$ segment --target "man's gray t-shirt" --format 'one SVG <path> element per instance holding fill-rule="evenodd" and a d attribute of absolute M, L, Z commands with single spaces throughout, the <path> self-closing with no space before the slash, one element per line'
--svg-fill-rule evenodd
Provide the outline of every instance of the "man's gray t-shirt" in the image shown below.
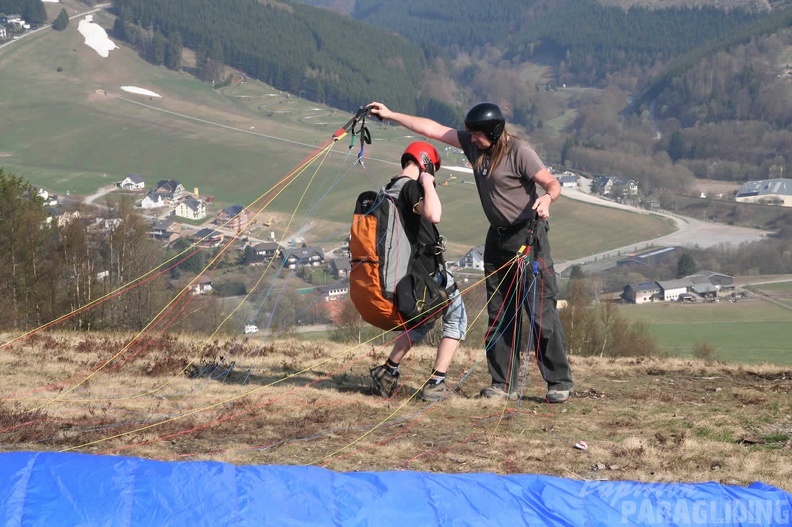
<path fill-rule="evenodd" d="M 458 130 L 457 135 L 462 148 L 471 165 L 479 155 L 487 155 L 481 171 L 474 170 L 474 176 L 483 209 L 491 225 L 501 227 L 519 224 L 529 220 L 533 216 L 531 207 L 537 196 L 536 184 L 533 178 L 545 166 L 533 148 L 526 141 L 513 137 L 509 140 L 514 142 L 494 172 L 488 173 L 490 161 L 489 155 L 472 143 L 470 133 L 465 130 Z"/>

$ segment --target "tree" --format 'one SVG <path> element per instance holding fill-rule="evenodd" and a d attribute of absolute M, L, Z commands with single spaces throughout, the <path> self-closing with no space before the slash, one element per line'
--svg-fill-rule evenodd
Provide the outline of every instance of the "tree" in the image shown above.
<path fill-rule="evenodd" d="M 112 323 L 114 327 L 138 330 L 145 327 L 159 311 L 164 299 L 165 284 L 163 276 L 158 276 L 155 272 L 162 262 L 162 254 L 158 247 L 147 235 L 147 226 L 142 218 L 134 210 L 131 200 L 124 198 L 114 208 L 114 217 L 109 220 L 101 235 L 102 254 L 104 258 L 104 270 L 108 271 L 110 279 L 115 286 L 135 284 L 122 295 L 114 298 Z"/>
<path fill-rule="evenodd" d="M 166 50 L 167 42 L 164 36 L 160 32 L 155 32 L 151 42 L 150 57 L 151 62 L 156 65 L 162 65 L 164 64 L 167 51 Z"/>
<path fill-rule="evenodd" d="M 690 253 L 685 253 L 680 256 L 677 265 L 677 278 L 681 278 L 693 274 L 696 270 L 696 266 L 693 257 Z"/>
<path fill-rule="evenodd" d="M 684 157 L 685 152 L 685 148 L 684 139 L 681 130 L 675 130 L 672 134 L 670 138 L 669 143 L 667 150 L 669 157 L 675 162 Z"/>
<path fill-rule="evenodd" d="M 25 3 L 24 8 L 21 13 L 26 21 L 32 24 L 39 24 L 44 23 L 47 19 L 46 8 L 41 0 L 30 0 Z"/>
<path fill-rule="evenodd" d="M 581 280 L 585 278 L 585 276 L 581 266 L 576 264 L 571 267 L 570 274 L 570 280 Z"/>
<path fill-rule="evenodd" d="M 44 276 L 42 271 L 50 260 L 54 245 L 50 228 L 46 226 L 42 199 L 35 188 L 27 182 L 12 174 L 6 175 L 0 168 L 0 245 L 3 249 L 0 253 L 0 295 L 3 299 L 3 305 L 0 309 L 0 328 L 25 328 L 39 324 L 49 309 L 49 288 L 42 288 L 43 283 L 50 284 L 51 275 Z"/>
<path fill-rule="evenodd" d="M 169 69 L 176 71 L 180 71 L 182 66 L 182 61 L 183 45 L 180 33 L 176 32 L 172 34 L 168 39 L 165 51 L 165 60 L 164 65 Z"/>
<path fill-rule="evenodd" d="M 347 298 L 342 300 L 341 308 L 336 321 L 336 327 L 331 336 L 332 340 L 339 342 L 360 342 L 364 328 L 369 326 L 362 319 L 359 313 L 350 299 Z"/>
<path fill-rule="evenodd" d="M 62 9 L 58 16 L 56 18 L 52 25 L 53 29 L 60 31 L 65 30 L 68 26 L 69 22 L 69 18 L 67 13 L 65 9 Z"/>
<path fill-rule="evenodd" d="M 593 299 L 586 289 L 585 280 L 571 280 L 570 289 L 567 300 L 567 306 L 563 309 L 559 310 L 559 314 L 567 341 L 568 353 L 572 355 L 593 355 L 601 348 L 602 335 L 597 325 L 593 307 Z"/>

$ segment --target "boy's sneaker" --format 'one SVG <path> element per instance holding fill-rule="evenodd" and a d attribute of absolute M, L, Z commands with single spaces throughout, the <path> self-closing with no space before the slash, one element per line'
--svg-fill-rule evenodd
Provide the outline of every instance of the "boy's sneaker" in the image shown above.
<path fill-rule="evenodd" d="M 381 365 L 370 369 L 370 373 L 373 381 L 372 391 L 377 395 L 387 398 L 391 397 L 396 390 L 399 374 L 397 371 L 395 375 L 390 373 L 384 365 Z"/>
<path fill-rule="evenodd" d="M 425 401 L 434 402 L 447 397 L 449 393 L 448 388 L 444 380 L 439 383 L 427 383 L 423 388 L 420 395 L 420 398 Z"/>
<path fill-rule="evenodd" d="M 566 402 L 570 398 L 571 390 L 548 389 L 546 396 L 547 403 L 562 403 Z"/>
<path fill-rule="evenodd" d="M 519 396 L 516 392 L 508 393 L 504 390 L 505 386 L 498 384 L 494 384 L 481 390 L 480 396 L 484 398 L 497 399 L 518 400 Z"/>

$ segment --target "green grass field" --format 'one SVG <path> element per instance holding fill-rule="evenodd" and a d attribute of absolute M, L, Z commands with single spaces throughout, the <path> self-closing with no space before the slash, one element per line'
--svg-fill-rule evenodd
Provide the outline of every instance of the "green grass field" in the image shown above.
<path fill-rule="evenodd" d="M 282 178 L 318 150 L 353 114 L 304 100 L 254 80 L 217 90 L 186 73 L 177 73 L 145 63 L 134 51 L 122 46 L 104 59 L 84 43 L 75 18 L 63 33 L 46 29 L 0 50 L 0 112 L 4 116 L 0 147 L 0 167 L 58 194 L 87 195 L 132 173 L 140 173 L 149 187 L 161 179 L 177 179 L 190 191 L 197 187 L 202 195 L 214 195 L 217 208 L 233 203 L 249 204 L 267 193 Z M 328 156 L 309 165 L 292 184 L 267 205 L 269 211 L 294 214 L 293 230 L 311 223 L 312 244 L 332 243 L 346 236 L 355 196 L 364 189 L 377 188 L 398 172 L 400 153 L 414 138 L 405 130 L 372 120 L 367 123 L 374 141 L 364 149 L 365 168 L 351 165 L 361 148 L 358 136 L 350 149 L 350 136 L 336 143 Z M 671 228 L 663 219 L 602 208 L 563 199 L 554 209 L 551 238 L 556 261 L 564 261 L 670 232 Z M 486 225 L 473 181 L 441 168 L 438 179 L 449 183 L 438 187 L 445 208 L 441 230 L 449 241 L 449 257 L 460 257 L 472 246 L 483 243 Z M 120 90 L 126 85 L 148 89 L 162 96 L 156 99 Z M 93 19 L 107 29 L 112 26 L 113 16 L 101 11 Z M 460 155 L 444 155 L 445 165 L 460 164 Z"/>
<path fill-rule="evenodd" d="M 792 364 L 792 311 L 758 298 L 750 298 L 735 303 L 723 301 L 717 303 L 683 304 L 677 302 L 636 305 L 620 305 L 618 310 L 631 320 L 640 320 L 646 322 L 651 335 L 655 337 L 660 345 L 673 356 L 692 357 L 696 343 L 706 343 L 714 348 L 716 359 L 729 362 Z M 792 289 L 792 283 L 786 283 L 783 287 Z"/>

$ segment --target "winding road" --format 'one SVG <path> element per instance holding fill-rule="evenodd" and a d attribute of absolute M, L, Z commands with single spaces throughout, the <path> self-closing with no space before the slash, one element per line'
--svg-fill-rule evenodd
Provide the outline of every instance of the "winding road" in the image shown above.
<path fill-rule="evenodd" d="M 669 247 L 674 246 L 707 248 L 722 245 L 739 245 L 743 243 L 757 241 L 765 237 L 770 232 L 757 229 L 708 222 L 663 211 L 649 211 L 611 201 L 576 189 L 564 188 L 562 194 L 568 198 L 644 214 L 654 214 L 666 217 L 674 221 L 678 230 L 670 234 L 607 251 L 575 260 L 563 262 L 556 262 L 555 267 L 559 273 L 574 265 L 580 265 L 591 271 L 600 271 L 614 266 L 620 255 L 634 251 L 637 246 L 652 246 Z"/>

